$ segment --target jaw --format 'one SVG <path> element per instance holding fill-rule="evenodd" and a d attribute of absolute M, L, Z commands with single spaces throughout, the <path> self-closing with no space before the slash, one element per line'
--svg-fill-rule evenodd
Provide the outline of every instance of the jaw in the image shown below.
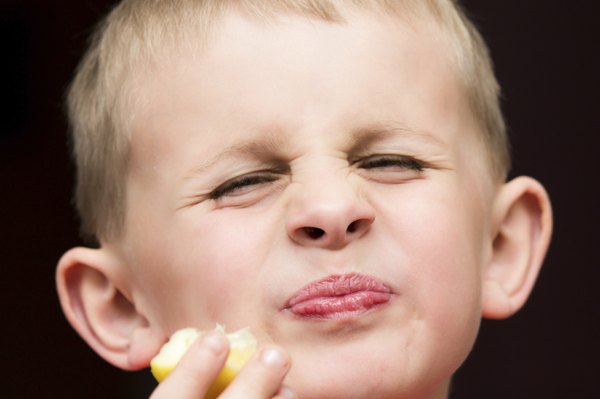
<path fill-rule="evenodd" d="M 441 353 L 445 349 L 433 347 L 427 342 L 440 339 L 431 336 L 425 322 L 417 317 L 411 318 L 405 313 L 398 314 L 399 305 L 394 303 L 402 299 L 397 299 L 380 311 L 365 314 L 351 320 L 294 320 L 270 331 L 271 338 L 289 352 L 294 362 L 285 383 L 294 389 L 300 397 L 325 399 L 342 397 L 353 399 L 371 398 L 410 399 L 442 399 L 447 397 L 450 377 L 463 361 L 470 348 L 456 350 L 452 353 Z"/>

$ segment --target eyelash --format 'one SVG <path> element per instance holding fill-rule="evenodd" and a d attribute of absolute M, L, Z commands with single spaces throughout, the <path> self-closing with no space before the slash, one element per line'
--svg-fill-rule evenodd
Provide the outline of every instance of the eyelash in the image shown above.
<path fill-rule="evenodd" d="M 382 155 L 380 156 L 372 156 L 363 158 L 351 162 L 363 169 L 374 169 L 392 167 L 397 167 L 408 170 L 413 170 L 417 172 L 422 172 L 425 168 L 425 164 L 421 161 L 410 157 L 393 155 Z M 279 178 L 272 173 L 264 172 L 259 172 L 252 174 L 244 175 L 225 182 L 213 190 L 208 196 L 209 199 L 216 200 L 227 195 L 231 195 L 237 191 L 249 186 L 275 182 Z"/>
<path fill-rule="evenodd" d="M 230 180 L 220 185 L 209 194 L 209 199 L 215 200 L 227 195 L 230 195 L 239 190 L 249 186 L 273 182 L 278 178 L 272 174 L 262 173 L 245 175 Z"/>
<path fill-rule="evenodd" d="M 411 157 L 394 155 L 381 155 L 379 156 L 372 156 L 361 159 L 355 162 L 358 167 L 365 169 L 373 169 L 391 167 L 399 167 L 408 170 L 413 170 L 421 173 L 426 167 L 423 162 Z"/>

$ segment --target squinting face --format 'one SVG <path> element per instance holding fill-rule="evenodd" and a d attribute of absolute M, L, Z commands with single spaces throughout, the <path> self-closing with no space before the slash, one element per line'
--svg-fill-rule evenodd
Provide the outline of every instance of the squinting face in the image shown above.
<path fill-rule="evenodd" d="M 334 24 L 297 17 L 283 17 L 277 22 L 253 22 L 232 12 L 225 17 L 209 46 L 151 71 L 144 81 L 142 110 L 137 110 L 128 183 L 128 215 L 125 232 L 118 245 L 128 263 L 136 302 L 166 337 L 176 329 L 190 325 L 209 330 L 217 321 L 231 330 L 250 325 L 261 340 L 273 339 L 290 353 L 294 364 L 286 381 L 302 398 L 433 397 L 436 386 L 443 385 L 467 355 L 475 338 L 480 316 L 480 268 L 490 246 L 487 222 L 491 192 L 478 130 L 437 29 L 427 24 L 409 25 L 365 16 L 348 16 L 348 23 Z"/>

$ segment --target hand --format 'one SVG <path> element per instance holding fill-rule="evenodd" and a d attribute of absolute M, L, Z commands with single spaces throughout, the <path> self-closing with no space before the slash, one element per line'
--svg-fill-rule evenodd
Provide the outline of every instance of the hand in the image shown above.
<path fill-rule="evenodd" d="M 193 344 L 170 375 L 158 386 L 152 395 L 150 399 L 202 399 L 224 365 L 228 354 L 228 341 L 222 333 L 216 332 L 211 332 L 204 335 Z M 224 399 L 276 399 L 295 398 L 290 390 L 281 384 L 290 367 L 290 359 L 281 348 L 271 345 L 260 349 L 248 362 L 219 398 Z"/>

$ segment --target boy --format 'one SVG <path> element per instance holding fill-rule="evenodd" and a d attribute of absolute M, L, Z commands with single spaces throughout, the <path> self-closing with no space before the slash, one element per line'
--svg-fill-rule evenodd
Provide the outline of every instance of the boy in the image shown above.
<path fill-rule="evenodd" d="M 60 259 L 57 272 L 58 291 L 66 317 L 91 347 L 110 363 L 125 369 L 144 369 L 172 332 L 183 327 L 212 328 L 217 321 L 231 331 L 249 325 L 263 346 L 221 396 L 227 398 L 447 398 L 451 377 L 472 348 L 481 317 L 506 318 L 521 308 L 532 288 L 548 246 L 551 230 L 551 206 L 542 185 L 527 176 L 505 182 L 509 162 L 506 135 L 498 103 L 498 89 L 483 42 L 453 1 L 442 0 L 420 1 L 164 1 L 130 0 L 116 8 L 101 27 L 75 79 L 68 99 L 78 171 L 77 203 L 85 232 L 98 240 L 98 248 L 73 248 Z M 201 398 L 224 362 L 227 350 L 223 336 L 214 332 L 197 341 L 172 374 L 155 390 L 154 398 Z"/>

